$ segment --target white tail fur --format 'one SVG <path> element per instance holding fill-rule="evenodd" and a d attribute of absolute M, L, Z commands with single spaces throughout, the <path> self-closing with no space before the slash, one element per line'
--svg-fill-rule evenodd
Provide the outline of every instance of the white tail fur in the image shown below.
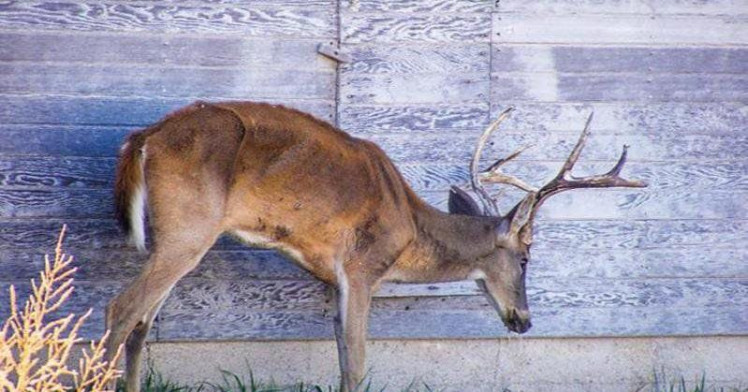
<path fill-rule="evenodd" d="M 145 240 L 145 218 L 146 196 L 146 187 L 143 169 L 146 156 L 145 145 L 141 150 L 138 168 L 140 171 L 139 181 L 135 185 L 130 202 L 128 221 L 131 229 L 129 241 L 140 251 L 146 251 Z"/>

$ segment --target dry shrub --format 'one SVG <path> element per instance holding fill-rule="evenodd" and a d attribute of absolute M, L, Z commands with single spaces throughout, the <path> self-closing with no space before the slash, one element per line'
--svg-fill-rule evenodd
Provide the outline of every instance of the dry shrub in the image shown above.
<path fill-rule="evenodd" d="M 45 254 L 45 267 L 38 282 L 31 280 L 32 292 L 21 310 L 18 306 L 15 288 L 10 286 L 10 314 L 0 330 L 0 391 L 38 392 L 105 391 L 121 374 L 115 367 L 120 353 L 110 362 L 105 361 L 105 348 L 106 335 L 97 343 L 91 341 L 89 349 L 83 350 L 77 369 L 69 367 L 68 363 L 75 344 L 82 341 L 77 335 L 81 327 L 90 314 L 91 310 L 79 317 L 73 314 L 62 317 L 53 317 L 52 313 L 59 309 L 74 291 L 73 276 L 76 269 L 71 267 L 73 257 L 63 254 L 62 247 L 65 227 L 63 227 L 56 246 L 54 261 Z"/>

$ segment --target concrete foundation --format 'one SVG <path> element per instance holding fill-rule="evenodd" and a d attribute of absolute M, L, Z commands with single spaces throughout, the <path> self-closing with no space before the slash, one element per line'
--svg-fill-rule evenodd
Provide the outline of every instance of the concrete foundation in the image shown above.
<path fill-rule="evenodd" d="M 710 385 L 748 388 L 748 336 L 733 337 L 603 338 L 566 339 L 516 338 L 489 340 L 425 340 L 421 341 L 393 340 L 369 341 L 367 356 L 373 384 L 379 386 L 388 385 L 387 391 L 399 391 L 412 382 L 428 384 L 433 390 L 456 391 L 627 391 L 649 391 L 655 370 L 664 370 L 670 380 L 676 376 L 693 381 L 705 374 Z M 157 370 L 169 379 L 185 383 L 220 380 L 220 370 L 227 370 L 240 375 L 248 375 L 250 368 L 257 379 L 274 381 L 285 384 L 300 381 L 326 385 L 336 385 L 338 374 L 337 355 L 334 341 L 242 342 L 194 342 L 150 343 L 147 355 Z"/>

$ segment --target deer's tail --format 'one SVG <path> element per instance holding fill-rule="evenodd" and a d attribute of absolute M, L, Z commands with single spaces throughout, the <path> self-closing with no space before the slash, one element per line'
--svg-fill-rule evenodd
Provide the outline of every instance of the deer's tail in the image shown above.
<path fill-rule="evenodd" d="M 144 165 L 146 156 L 144 132 L 138 132 L 130 135 L 121 149 L 116 172 L 116 178 L 114 190 L 115 198 L 116 217 L 120 225 L 127 235 L 131 243 L 135 245 L 141 251 L 145 251 L 145 226 L 146 188 L 144 172 Z"/>

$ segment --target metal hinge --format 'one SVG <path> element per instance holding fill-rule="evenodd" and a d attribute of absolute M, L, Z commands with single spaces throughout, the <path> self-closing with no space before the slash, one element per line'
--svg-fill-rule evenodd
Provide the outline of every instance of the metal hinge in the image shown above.
<path fill-rule="evenodd" d="M 331 59 L 340 63 L 346 63 L 351 61 L 350 56 L 343 53 L 337 43 L 333 41 L 329 41 L 331 42 L 320 43 L 317 48 L 317 52 Z"/>

